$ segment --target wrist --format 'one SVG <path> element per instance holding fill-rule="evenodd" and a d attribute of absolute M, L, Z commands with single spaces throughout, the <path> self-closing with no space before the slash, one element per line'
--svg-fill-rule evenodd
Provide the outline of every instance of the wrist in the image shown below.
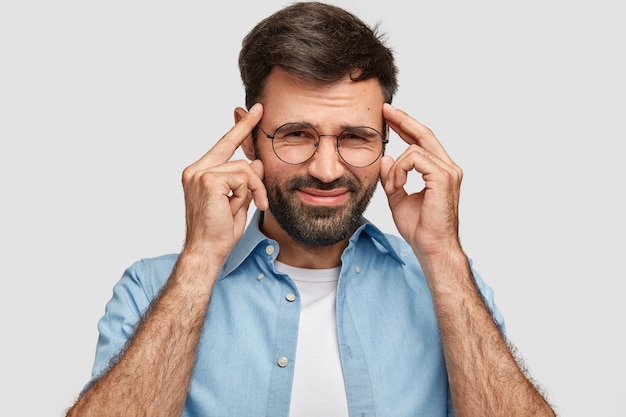
<path fill-rule="evenodd" d="M 473 282 L 471 270 L 468 259 L 460 245 L 451 245 L 442 250 L 436 252 L 416 254 L 430 288 L 434 292 L 458 292 L 460 286 Z"/>
<path fill-rule="evenodd" d="M 198 289 L 203 289 L 211 290 L 218 277 L 226 257 L 210 254 L 203 251 L 196 251 L 186 247 L 179 255 L 172 278 L 177 281 L 190 285 L 198 287 Z"/>

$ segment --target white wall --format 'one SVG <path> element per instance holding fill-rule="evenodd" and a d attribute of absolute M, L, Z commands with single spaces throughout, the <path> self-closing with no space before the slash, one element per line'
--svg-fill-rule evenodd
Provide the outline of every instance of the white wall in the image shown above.
<path fill-rule="evenodd" d="M 3 388 L 0 416 L 60 416 L 89 377 L 97 335 L 96 324 L 123 269 L 138 258 L 178 251 L 184 235 L 181 170 L 202 155 L 232 124 L 232 109 L 244 101 L 236 64 L 240 40 L 256 21 L 288 3 L 275 0 L 234 2 L 180 1 L 25 1 L 0 4 L 0 162 L 2 273 L 0 312 L 3 351 L 0 373 Z M 395 103 L 432 128 L 465 172 L 462 200 L 462 242 L 484 278 L 491 284 L 508 323 L 509 334 L 522 352 L 532 373 L 564 416 L 617 416 L 624 385 L 619 376 L 626 372 L 621 322 L 625 315 L 621 293 L 624 220 L 622 156 L 626 91 L 624 53 L 626 34 L 617 2 L 552 0 L 516 2 L 446 0 L 424 1 L 336 1 L 371 23 L 380 22 L 397 54 L 401 85 Z M 395 232 L 382 191 L 367 212 L 386 230 Z M 391 155 L 400 153 L 400 141 L 396 136 Z"/>

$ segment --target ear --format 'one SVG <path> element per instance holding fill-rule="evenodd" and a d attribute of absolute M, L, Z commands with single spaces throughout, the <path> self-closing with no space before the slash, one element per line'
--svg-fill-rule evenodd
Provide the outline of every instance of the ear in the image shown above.
<path fill-rule="evenodd" d="M 252 161 L 258 158 L 255 153 L 253 141 L 252 134 L 249 134 L 244 140 L 241 145 L 242 150 L 248 159 Z M 237 124 L 247 112 L 246 110 L 240 107 L 236 107 L 234 111 L 234 120 Z"/>

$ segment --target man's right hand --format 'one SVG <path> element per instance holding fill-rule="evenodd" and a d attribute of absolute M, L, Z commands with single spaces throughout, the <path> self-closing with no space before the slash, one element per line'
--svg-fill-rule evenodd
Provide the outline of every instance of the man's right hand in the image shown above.
<path fill-rule="evenodd" d="M 250 163 L 243 161 L 230 161 L 236 150 L 251 134 L 254 127 L 262 117 L 263 109 L 259 104 L 248 111 L 238 110 L 238 122 L 204 156 L 184 170 L 182 177 L 185 196 L 187 231 L 185 245 L 167 282 L 159 295 L 153 299 L 147 315 L 140 321 L 134 334 L 118 361 L 87 390 L 67 413 L 67 417 L 114 416 L 121 415 L 180 416 L 185 405 L 198 345 L 213 286 L 225 259 L 245 228 L 249 204 L 254 199 L 258 209 L 265 210 L 268 206 L 266 192 L 263 182 L 263 165 L 259 159 Z M 122 327 L 130 318 L 117 315 L 112 321 Z"/>
<path fill-rule="evenodd" d="M 253 198 L 259 210 L 266 210 L 268 206 L 266 191 L 263 181 L 263 165 L 259 159 L 249 163 L 243 160 L 231 161 L 232 156 L 252 131 L 262 117 L 263 109 L 260 104 L 256 104 L 202 157 L 183 171 L 182 179 L 185 197 L 186 213 L 186 238 L 183 252 L 200 254 L 222 263 L 243 233 L 246 224 L 248 207 Z"/>

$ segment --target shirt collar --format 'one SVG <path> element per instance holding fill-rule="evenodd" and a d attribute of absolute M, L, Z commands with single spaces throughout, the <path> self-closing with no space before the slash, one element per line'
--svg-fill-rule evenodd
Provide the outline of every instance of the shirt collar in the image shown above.
<path fill-rule="evenodd" d="M 222 268 L 221 279 L 227 276 L 241 264 L 261 242 L 274 242 L 262 233 L 259 227 L 263 218 L 263 212 L 256 210 L 253 215 L 240 240 L 236 243 Z"/>
<path fill-rule="evenodd" d="M 395 260 L 404 266 L 404 262 L 395 247 L 391 243 L 387 235 L 367 219 L 362 218 L 362 224 L 350 238 L 349 247 L 357 244 L 358 239 L 369 238 L 377 249 L 382 253 L 387 253 Z"/>
<path fill-rule="evenodd" d="M 253 215 L 244 233 L 238 242 L 236 243 L 222 268 L 221 279 L 227 276 L 243 263 L 246 258 L 262 243 L 268 243 L 273 244 L 277 247 L 277 243 L 263 234 L 260 229 L 260 225 L 263 218 L 263 212 L 256 210 Z M 362 217 L 362 224 L 351 237 L 349 241 L 349 247 L 356 245 L 360 239 L 365 239 L 369 238 L 377 249 L 382 253 L 388 253 L 395 260 L 401 264 L 405 264 L 396 250 L 390 242 L 387 236 L 378 228 L 366 219 Z M 275 256 L 279 253 L 277 250 Z"/>

